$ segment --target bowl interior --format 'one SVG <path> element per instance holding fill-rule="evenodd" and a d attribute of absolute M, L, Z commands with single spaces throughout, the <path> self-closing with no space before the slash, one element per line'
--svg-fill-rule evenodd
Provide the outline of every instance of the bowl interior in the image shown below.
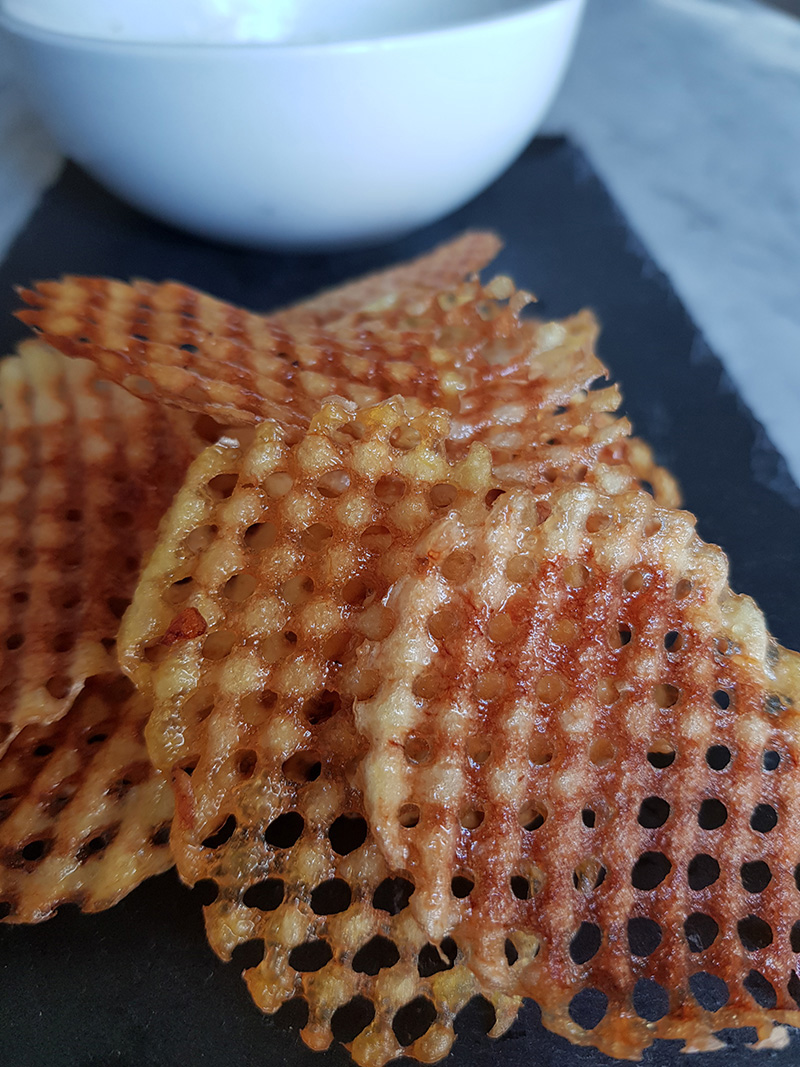
<path fill-rule="evenodd" d="M 222 42 L 257 42 L 288 45 L 375 39 L 379 37 L 422 32 L 488 19 L 550 4 L 554 0 L 265 0 L 122 0 L 8 0 L 0 0 L 0 11 L 28 25 L 66 35 L 108 40 L 209 43 Z"/>

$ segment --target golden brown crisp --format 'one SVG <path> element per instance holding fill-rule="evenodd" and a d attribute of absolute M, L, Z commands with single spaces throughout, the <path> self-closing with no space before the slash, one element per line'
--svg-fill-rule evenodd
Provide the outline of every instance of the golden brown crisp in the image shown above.
<path fill-rule="evenodd" d="M 682 1038 L 693 1048 L 715 1048 L 714 1032 L 728 1026 L 754 1026 L 764 1039 L 775 1022 L 800 1023 L 800 979 L 795 968 L 800 932 L 794 913 L 800 839 L 794 814 L 798 800 L 800 656 L 777 647 L 753 601 L 730 593 L 723 551 L 699 541 L 690 514 L 658 508 L 642 491 L 609 497 L 585 485 L 555 491 L 547 502 L 516 489 L 497 499 L 489 516 L 474 527 L 455 516 L 444 518 L 421 539 L 410 572 L 395 584 L 385 603 L 398 623 L 386 637 L 367 639 L 357 654 L 357 671 L 376 677 L 375 691 L 355 704 L 355 722 L 368 748 L 358 770 L 367 820 L 390 868 L 405 871 L 416 887 L 409 907 L 433 942 L 451 936 L 484 987 L 534 998 L 549 1028 L 615 1056 L 637 1057 L 655 1037 Z"/>
<path fill-rule="evenodd" d="M 101 380 L 93 363 L 69 359 L 33 340 L 21 346 L 20 354 L 0 362 L 0 660 L 0 753 L 27 724 L 53 722 L 66 712 L 88 675 L 115 669 L 113 648 L 119 621 L 130 599 L 143 557 L 155 542 L 158 524 L 198 447 L 185 416 L 143 403 L 113 384 Z"/>
<path fill-rule="evenodd" d="M 408 307 L 434 293 L 449 290 L 470 276 L 479 272 L 493 260 L 503 246 L 501 240 L 491 232 L 470 231 L 411 261 L 385 269 L 325 291 L 283 310 L 270 313 L 269 318 L 275 323 L 288 326 L 306 323 L 322 326 L 354 313 L 398 306 Z"/>
<path fill-rule="evenodd" d="M 205 913 L 210 944 L 225 959 L 243 941 L 264 937 L 265 959 L 246 976 L 256 1002 L 268 1012 L 298 993 L 306 997 L 311 1015 L 303 1036 L 315 1049 L 328 1046 L 334 1014 L 357 997 L 367 997 L 375 1016 L 352 1045 L 357 1062 L 377 1066 L 399 1054 L 402 1048 L 393 1026 L 405 1005 L 428 996 L 435 1020 L 410 1051 L 422 1059 L 440 1058 L 450 1048 L 453 1016 L 480 989 L 470 971 L 433 946 L 407 914 L 407 892 L 381 861 L 363 817 L 360 795 L 347 781 L 360 753 L 351 713 L 353 692 L 366 693 L 372 681 L 346 670 L 358 643 L 391 630 L 394 621 L 381 605 L 388 588 L 403 574 L 416 537 L 441 513 L 484 514 L 491 481 L 491 457 L 480 445 L 457 463 L 446 459 L 447 416 L 439 411 L 411 419 L 400 400 L 360 412 L 342 402 L 326 406 L 297 441 L 268 423 L 259 428 L 249 449 L 212 446 L 192 467 L 122 626 L 121 659 L 140 685 L 150 687 L 156 708 L 147 733 L 153 758 L 173 778 L 177 807 L 172 843 L 182 878 L 214 880 L 220 895 Z M 495 996 L 499 1033 L 516 1014 L 517 999 Z"/>
<path fill-rule="evenodd" d="M 400 393 L 427 405 L 452 406 L 469 381 L 449 357 L 442 365 L 428 358 L 429 337 L 414 338 L 410 346 L 403 337 L 369 334 L 349 324 L 327 330 L 308 324 L 280 327 L 266 317 L 247 312 L 177 283 L 127 285 L 105 279 L 68 277 L 59 282 L 42 282 L 20 294 L 31 307 L 18 315 L 65 355 L 94 359 L 104 375 L 138 395 L 209 416 L 230 425 L 253 423 L 269 417 L 287 425 L 305 425 L 325 399 L 335 394 L 365 406 Z M 476 345 L 487 329 L 476 324 Z"/>
<path fill-rule="evenodd" d="M 89 913 L 111 907 L 146 878 L 170 868 L 169 834 L 173 802 L 167 779 L 150 764 L 142 733 L 151 707 L 125 677 L 118 674 L 92 678 L 67 714 L 52 726 L 26 726 L 0 761 L 0 913 L 9 923 L 36 922 L 49 918 L 61 904 L 74 903 Z"/>

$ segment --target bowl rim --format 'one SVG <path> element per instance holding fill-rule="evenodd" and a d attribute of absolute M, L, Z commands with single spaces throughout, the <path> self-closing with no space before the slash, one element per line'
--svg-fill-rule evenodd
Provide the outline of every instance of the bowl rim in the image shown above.
<path fill-rule="evenodd" d="M 12 36 L 37 40 L 54 46 L 84 48 L 96 50 L 194 54 L 229 52 L 267 52 L 275 54 L 297 54 L 332 53 L 338 51 L 375 49 L 415 43 L 446 36 L 459 36 L 532 19 L 556 8 L 576 9 L 576 19 L 580 18 L 587 0 L 528 0 L 521 6 L 513 10 L 482 16 L 458 23 L 413 31 L 369 37 L 350 37 L 339 40 L 318 42 L 266 41 L 195 41 L 131 39 L 95 36 L 45 28 L 8 13 L 2 0 L 0 0 L 0 27 Z"/>

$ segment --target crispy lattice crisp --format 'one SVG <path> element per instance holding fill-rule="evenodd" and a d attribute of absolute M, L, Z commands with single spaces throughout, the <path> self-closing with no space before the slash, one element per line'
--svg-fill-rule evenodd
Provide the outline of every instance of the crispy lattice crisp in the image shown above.
<path fill-rule="evenodd" d="M 588 482 L 613 495 L 644 483 L 663 506 L 678 506 L 681 497 L 673 476 L 655 463 L 649 446 L 631 435 L 629 420 L 615 416 L 622 399 L 617 385 L 594 388 L 608 372 L 594 354 L 599 325 L 591 313 L 585 311 L 560 322 L 539 323 L 532 349 L 520 366 L 509 360 L 490 365 L 490 378 L 463 396 L 459 411 L 453 420 L 451 454 L 458 455 L 468 442 L 479 441 L 491 449 L 496 477 L 504 484 L 524 486 L 543 493 L 565 483 Z"/>
<path fill-rule="evenodd" d="M 265 796 L 259 804 L 281 803 L 281 790 L 294 788 L 281 770 L 289 755 L 305 750 L 308 727 L 367 684 L 346 670 L 354 648 L 368 636 L 380 637 L 394 625 L 382 602 L 394 582 L 404 574 L 414 542 L 438 515 L 453 511 L 478 516 L 486 512 L 493 483 L 489 451 L 476 444 L 463 459 L 452 463 L 446 456 L 448 418 L 440 411 L 410 419 L 400 399 L 359 412 L 344 401 L 327 405 L 298 439 L 270 423 L 262 425 L 247 450 L 222 444 L 210 448 L 196 461 L 176 501 L 119 635 L 121 662 L 141 687 L 152 689 L 156 705 L 149 733 L 154 757 L 161 769 L 174 770 L 192 762 L 193 821 L 184 830 L 200 843 L 219 816 L 218 800 L 229 788 L 239 788 L 241 759 L 234 750 L 268 721 L 278 763 L 261 767 L 259 779 L 243 788 L 260 789 L 260 781 L 274 779 L 272 802 Z M 222 741 L 232 750 L 224 762 L 209 751 Z M 229 723 L 225 737 L 218 733 L 222 721 Z M 206 770 L 214 771 L 205 789 Z"/>
<path fill-rule="evenodd" d="M 142 558 L 155 541 L 157 526 L 197 449 L 185 416 L 144 404 L 113 384 L 101 380 L 94 364 L 69 359 L 33 340 L 22 345 L 19 354 L 0 362 L 0 435 L 3 439 L 0 489 L 0 752 L 28 724 L 53 722 L 65 713 L 88 675 L 115 669 L 113 646 L 120 619 L 133 591 Z"/>
<path fill-rule="evenodd" d="M 151 708 L 147 699 L 136 693 L 129 680 L 118 674 L 91 678 L 68 714 L 51 726 L 26 726 L 0 761 L 0 915 L 11 922 L 36 922 L 48 918 L 61 904 L 74 903 L 90 913 L 112 906 L 143 880 L 172 866 L 168 844 L 173 802 L 167 779 L 151 765 L 142 735 Z"/>
<path fill-rule="evenodd" d="M 470 231 L 409 262 L 400 264 L 323 292 L 281 311 L 270 313 L 270 319 L 275 323 L 289 326 L 310 323 L 320 326 L 339 320 L 349 315 L 398 307 L 410 307 L 428 298 L 429 294 L 449 290 L 488 265 L 500 251 L 502 243 L 494 233 L 482 231 Z"/>
<path fill-rule="evenodd" d="M 420 341 L 409 347 L 401 337 L 389 337 L 388 323 L 365 339 L 354 314 L 377 304 L 397 315 L 419 299 L 425 308 L 439 291 L 455 285 L 487 263 L 501 246 L 496 236 L 486 233 L 468 233 L 419 259 L 350 283 L 270 316 L 252 314 L 177 283 L 154 284 L 140 281 L 129 286 L 102 278 L 66 278 L 59 282 L 44 282 L 20 293 L 31 309 L 18 313 L 64 354 L 94 359 L 107 376 L 135 393 L 207 415 L 232 425 L 271 417 L 287 423 L 307 421 L 324 398 L 335 393 L 366 405 L 399 393 L 451 406 L 466 383 L 447 360 L 429 361 Z M 332 322 L 329 332 L 320 328 Z"/>
<path fill-rule="evenodd" d="M 59 282 L 44 282 L 20 294 L 32 306 L 18 315 L 39 331 L 43 338 L 67 355 L 93 359 L 105 375 L 132 392 L 232 424 L 251 423 L 268 417 L 289 425 L 305 425 L 325 398 L 336 394 L 366 406 L 400 393 L 424 404 L 452 408 L 469 384 L 469 375 L 444 350 L 442 361 L 430 360 L 424 334 L 408 339 L 386 333 L 381 337 L 348 324 L 322 328 L 306 323 L 281 327 L 267 317 L 247 312 L 177 283 L 127 285 L 106 279 L 68 277 Z M 492 331 L 492 323 L 473 322 L 476 346 Z"/>
<path fill-rule="evenodd" d="M 418 543 L 415 562 L 385 600 L 396 624 L 386 637 L 367 639 L 357 654 L 357 672 L 378 680 L 372 695 L 355 701 L 355 722 L 369 748 L 359 767 L 366 817 L 390 869 L 404 871 L 415 886 L 410 910 L 434 943 L 450 936 L 486 988 L 534 997 L 549 1028 L 616 1056 L 635 1056 L 656 1037 L 683 1038 L 694 1048 L 715 1048 L 714 1031 L 729 1026 L 755 1026 L 763 1038 L 775 1021 L 800 1023 L 800 981 L 796 968 L 800 923 L 787 902 L 796 899 L 800 842 L 795 813 L 798 800 L 800 657 L 776 646 L 753 602 L 729 592 L 725 554 L 696 537 L 692 515 L 659 508 L 641 491 L 610 498 L 584 485 L 557 491 L 547 500 L 513 489 L 474 527 L 457 516 L 442 518 Z"/>
<path fill-rule="evenodd" d="M 614 415 L 621 399 L 616 387 L 590 392 L 590 387 L 608 373 L 593 352 L 598 325 L 588 312 L 555 324 L 520 318 L 530 295 L 516 290 L 508 278 L 498 277 L 484 287 L 472 280 L 440 294 L 421 290 L 412 306 L 402 302 L 354 312 L 323 330 L 304 320 L 276 325 L 274 319 L 246 312 L 174 283 L 126 285 L 104 279 L 71 278 L 42 284 L 22 295 L 33 307 L 19 314 L 63 353 L 93 358 L 107 375 L 133 391 L 234 425 L 270 417 L 285 425 L 304 425 L 328 395 L 336 394 L 365 406 L 400 393 L 416 403 L 418 411 L 433 404 L 455 413 L 454 442 L 485 441 L 493 451 L 501 478 L 527 485 L 589 479 L 612 493 L 642 482 L 649 484 L 661 504 L 676 505 L 680 499 L 673 477 L 655 465 L 647 445 L 630 436 L 630 424 Z"/>
<path fill-rule="evenodd" d="M 410 1051 L 421 1058 L 443 1055 L 452 1041 L 452 1016 L 487 985 L 466 969 L 457 940 L 436 950 L 445 933 L 428 922 L 432 913 L 423 880 L 421 912 L 382 916 L 374 898 L 404 864 L 384 863 L 373 838 L 380 825 L 365 819 L 357 769 L 364 746 L 352 725 L 352 699 L 367 699 L 380 682 L 379 673 L 352 667 L 355 651 L 366 640 L 379 644 L 406 621 L 386 607 L 415 565 L 414 548 L 443 514 L 460 529 L 482 529 L 501 491 L 494 476 L 490 452 L 478 443 L 462 451 L 443 411 L 412 418 L 401 400 L 358 411 L 343 400 L 324 407 L 305 435 L 264 423 L 247 449 L 220 443 L 199 457 L 177 499 L 121 631 L 122 664 L 154 698 L 154 714 L 147 733 L 156 765 L 172 774 L 178 809 L 172 843 L 180 872 L 187 881 L 213 880 L 219 895 L 207 911 L 208 938 L 224 959 L 245 940 L 264 939 L 264 961 L 248 973 L 248 983 L 259 1006 L 271 1011 L 300 993 L 310 1006 L 305 1038 L 315 1048 L 329 1044 L 335 1013 L 363 997 L 365 1028 L 352 1047 L 358 1062 L 380 1064 L 400 1052 L 398 1036 L 407 1006 L 428 997 L 431 1026 Z M 516 1009 L 518 990 L 497 987 L 492 993 L 505 1027 Z M 338 846 L 354 829 L 358 844 Z M 452 872 L 445 880 L 449 900 Z"/>
<path fill-rule="evenodd" d="M 477 444 L 460 462 L 446 457 L 447 418 L 441 411 L 410 419 L 400 400 L 360 412 L 342 402 L 326 406 L 299 440 L 265 423 L 247 450 L 217 445 L 198 458 L 177 500 L 123 626 L 120 644 L 123 663 L 141 685 L 150 683 L 156 710 L 147 732 L 157 766 L 172 773 L 178 806 L 171 845 L 185 880 L 213 879 L 219 895 L 205 913 L 210 943 L 223 958 L 248 939 L 264 940 L 264 961 L 246 975 L 251 991 L 264 1011 L 302 993 L 310 1009 L 305 1038 L 314 1048 L 328 1045 L 337 1010 L 365 1011 L 352 1051 L 360 1064 L 382 1064 L 400 1052 L 405 1007 L 427 997 L 434 1022 L 410 1051 L 421 1059 L 439 1058 L 453 1041 L 452 1017 L 480 988 L 469 970 L 432 946 L 408 912 L 406 883 L 391 878 L 365 824 L 359 792 L 347 783 L 360 751 L 350 712 L 354 695 L 367 696 L 378 680 L 346 669 L 359 642 L 387 634 L 396 622 L 382 604 L 387 591 L 406 572 L 415 540 L 440 514 L 458 513 L 471 521 L 487 513 L 492 480 L 489 452 Z M 495 997 L 500 1031 L 513 1019 L 518 1001 L 502 993 Z"/>

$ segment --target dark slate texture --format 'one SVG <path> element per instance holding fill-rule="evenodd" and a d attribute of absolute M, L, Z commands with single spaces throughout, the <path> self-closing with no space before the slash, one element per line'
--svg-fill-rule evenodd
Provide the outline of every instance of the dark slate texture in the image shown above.
<path fill-rule="evenodd" d="M 254 309 L 269 309 L 351 277 L 415 255 L 467 228 L 493 228 L 507 243 L 495 266 L 541 296 L 540 313 L 558 317 L 588 304 L 604 324 L 599 352 L 623 387 L 626 414 L 681 481 L 687 506 L 698 515 L 701 535 L 724 546 L 731 558 L 733 588 L 755 596 L 782 643 L 800 648 L 800 494 L 778 454 L 687 315 L 664 276 L 627 225 L 580 150 L 562 139 L 540 139 L 488 190 L 457 213 L 392 245 L 353 252 L 302 257 L 245 251 L 203 242 L 150 220 L 117 201 L 72 165 L 45 197 L 0 269 L 0 352 L 27 333 L 9 314 L 18 305 L 11 286 L 66 273 L 175 278 Z M 343 1067 L 350 1059 L 340 1046 L 320 1056 L 307 1050 L 291 1027 L 291 1019 L 264 1018 L 253 1006 L 239 975 L 244 960 L 220 964 L 205 944 L 198 900 L 171 873 L 147 883 L 109 913 L 85 918 L 69 908 L 39 927 L 0 927 L 0 1064 L 18 1067 L 261 1067 L 265 1064 Z M 540 1028 L 536 1006 L 528 1004 L 507 1036 L 494 1043 L 482 1036 L 481 1011 L 468 1009 L 459 1027 L 460 1037 L 447 1063 L 455 1067 L 609 1067 L 614 1062 L 590 1049 L 577 1049 Z M 800 1062 L 800 1042 L 795 1034 L 787 1050 L 756 1055 L 744 1046 L 753 1033 L 731 1035 L 729 1051 L 692 1057 L 692 1067 L 790 1067 Z M 676 1043 L 660 1043 L 645 1053 L 645 1065 L 687 1067 Z"/>

